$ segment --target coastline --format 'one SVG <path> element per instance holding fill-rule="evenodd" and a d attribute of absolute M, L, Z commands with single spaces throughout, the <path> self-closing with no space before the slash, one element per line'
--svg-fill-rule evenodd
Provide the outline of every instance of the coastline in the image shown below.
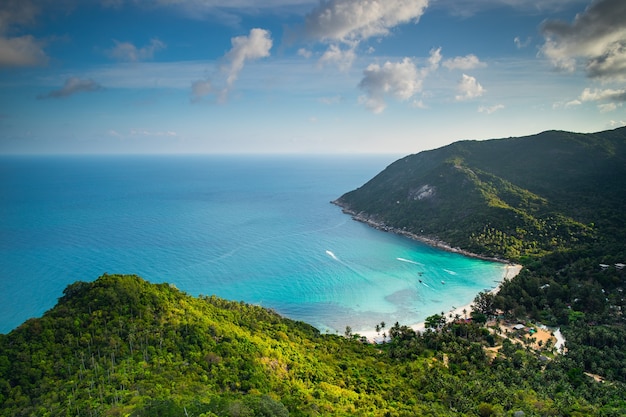
<path fill-rule="evenodd" d="M 498 283 L 496 287 L 489 291 L 489 293 L 494 295 L 498 293 L 503 283 L 515 277 L 522 269 L 522 265 L 509 263 L 505 267 L 505 271 L 502 278 Z M 462 318 L 469 317 L 474 305 L 474 300 L 465 305 L 458 307 L 455 306 L 447 312 L 445 318 L 447 322 L 451 321 L 458 315 Z M 381 343 L 385 341 L 382 335 L 388 330 L 382 330 L 379 334 L 374 330 L 369 331 L 356 331 L 355 333 L 367 339 L 371 343 Z M 417 332 L 422 332 L 426 329 L 424 321 L 407 326 Z"/>
<path fill-rule="evenodd" d="M 460 254 L 466 256 L 484 260 L 497 262 L 506 264 L 504 273 L 502 278 L 495 287 L 489 293 L 495 295 L 500 291 L 501 287 L 504 282 L 513 278 L 522 270 L 522 265 L 512 263 L 508 260 L 480 255 L 458 248 L 454 248 L 440 240 L 419 235 L 400 229 L 395 228 L 387 225 L 361 213 L 357 213 L 343 205 L 338 199 L 330 202 L 341 208 L 343 213 L 350 215 L 353 220 L 363 223 L 375 229 L 400 235 L 426 244 L 433 247 L 450 252 Z M 458 315 L 463 318 L 470 315 L 474 305 L 473 300 L 467 304 L 459 307 L 454 306 L 447 312 L 445 317 L 446 321 L 453 319 Z M 383 334 L 385 330 L 378 332 L 373 330 L 369 331 L 354 332 L 365 338 L 371 343 L 379 343 L 384 342 Z M 425 322 L 421 322 L 408 326 L 417 332 L 421 332 L 425 331 Z"/>
<path fill-rule="evenodd" d="M 426 244 L 433 247 L 450 252 L 455 253 L 474 258 L 508 264 L 512 263 L 507 260 L 499 258 L 476 254 L 460 248 L 451 246 L 445 242 L 438 239 L 415 234 L 405 230 L 386 225 L 384 222 L 378 221 L 362 213 L 358 213 L 345 206 L 339 200 L 335 200 L 330 202 L 330 203 L 340 207 L 343 213 L 350 215 L 353 220 L 363 223 L 375 229 L 400 235 Z"/>

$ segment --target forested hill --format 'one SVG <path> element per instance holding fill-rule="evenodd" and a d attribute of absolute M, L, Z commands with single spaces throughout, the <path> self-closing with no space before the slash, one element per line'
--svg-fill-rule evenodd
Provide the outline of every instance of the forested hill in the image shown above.
<path fill-rule="evenodd" d="M 622 415 L 626 410 L 623 393 L 626 388 L 618 381 L 602 385 L 583 375 L 581 369 L 572 367 L 567 358 L 552 354 L 549 345 L 543 348 L 549 360 L 517 342 L 492 334 L 473 323 L 455 323 L 420 334 L 397 324 L 386 329 L 392 340 L 379 346 L 365 344 L 356 336 L 322 335 L 309 325 L 285 319 L 261 307 L 209 297 L 191 297 L 166 284 L 150 284 L 136 276 L 105 275 L 92 282 L 78 282 L 67 287 L 58 304 L 41 318 L 31 319 L 6 335 L 0 335 L 0 416 L 95 416 L 170 417 L 261 416 L 403 416 Z M 486 346 L 501 346 L 496 357 L 487 355 Z"/>
<path fill-rule="evenodd" d="M 408 156 L 395 162 L 362 187 L 340 197 L 336 203 L 360 218 L 427 237 L 439 239 L 472 252 L 515 260 L 521 260 L 598 239 L 622 240 L 626 238 L 624 227 L 623 211 L 626 206 L 626 127 L 590 134 L 549 131 L 532 136 L 482 141 L 460 141 L 445 147 Z"/>

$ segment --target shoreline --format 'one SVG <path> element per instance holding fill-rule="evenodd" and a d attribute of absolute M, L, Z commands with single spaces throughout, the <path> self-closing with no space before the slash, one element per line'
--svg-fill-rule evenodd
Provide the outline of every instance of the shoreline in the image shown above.
<path fill-rule="evenodd" d="M 386 225 L 384 222 L 377 221 L 362 213 L 358 213 L 345 206 L 338 200 L 334 200 L 329 203 L 339 206 L 344 214 L 350 215 L 353 220 L 363 223 L 373 228 L 381 231 L 393 233 L 425 244 L 448 252 L 455 253 L 474 258 L 508 264 L 512 262 L 504 259 L 477 254 L 457 247 L 453 247 L 441 240 L 416 234 L 405 230 Z"/>
<path fill-rule="evenodd" d="M 503 283 L 515 277 L 523 269 L 522 265 L 509 263 L 504 267 L 505 271 L 502 278 L 498 283 L 496 287 L 490 290 L 489 293 L 495 295 L 499 292 Z M 458 307 L 453 306 L 450 310 L 445 313 L 446 322 L 453 321 L 457 314 L 462 318 L 469 317 L 472 311 L 474 304 L 474 300 L 462 306 Z M 368 342 L 377 344 L 385 341 L 383 338 L 382 333 L 387 333 L 388 329 L 386 329 L 378 334 L 375 330 L 367 331 L 355 331 L 356 334 L 366 338 Z M 425 322 L 420 322 L 407 326 L 419 333 L 426 331 Z M 466 314 L 462 313 L 465 309 Z M 451 314 L 453 318 L 449 318 Z"/>
<path fill-rule="evenodd" d="M 455 253 L 474 258 L 506 264 L 504 275 L 498 282 L 495 288 L 491 289 L 488 293 L 495 295 L 499 292 L 503 283 L 517 276 L 522 269 L 522 265 L 516 264 L 504 259 L 486 256 L 473 253 L 459 248 L 455 248 L 440 240 L 419 235 L 400 229 L 395 228 L 378 221 L 372 219 L 368 216 L 355 212 L 336 200 L 330 202 L 341 208 L 343 213 L 350 215 L 353 220 L 363 223 L 371 227 L 381 231 L 397 234 L 433 247 L 450 252 Z M 452 306 L 445 316 L 446 322 L 450 321 L 451 315 L 453 320 L 457 315 L 463 318 L 470 316 L 475 302 L 473 300 L 467 304 L 459 307 Z M 377 333 L 374 329 L 370 331 L 356 331 L 355 333 L 365 338 L 371 343 L 380 343 L 384 341 L 382 334 L 387 332 L 386 330 Z M 425 322 L 420 322 L 408 326 L 417 332 L 421 332 L 425 331 Z"/>

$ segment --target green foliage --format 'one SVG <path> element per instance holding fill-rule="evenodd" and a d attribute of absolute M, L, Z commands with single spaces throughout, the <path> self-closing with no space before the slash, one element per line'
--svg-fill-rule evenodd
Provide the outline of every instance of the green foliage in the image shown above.
<path fill-rule="evenodd" d="M 377 331 L 385 331 L 391 340 L 379 346 L 368 345 L 346 326 L 346 337 L 323 335 L 307 324 L 289 320 L 261 307 L 204 296 L 193 298 L 166 284 L 150 284 L 133 275 L 105 275 L 92 282 L 77 282 L 68 286 L 56 306 L 39 319 L 31 319 L 7 335 L 0 335 L 0 416 L 331 416 L 430 416 L 553 415 L 626 415 L 626 373 L 625 272 L 614 265 L 626 262 L 626 227 L 622 211 L 626 204 L 626 128 L 586 135 L 550 131 L 532 137 L 480 142 L 462 142 L 399 160 L 361 188 L 344 196 L 337 202 L 363 219 L 391 226 L 396 230 L 434 237 L 476 253 L 518 260 L 526 266 L 516 278 L 506 281 L 497 295 L 479 293 L 471 319 L 446 322 L 443 314 L 427 317 L 428 331 L 420 333 L 398 323 L 385 330 L 385 322 L 376 325 Z M 567 339 L 567 354 L 542 358 L 530 349 L 481 326 L 486 320 L 498 314 L 560 326 Z M 608 382 L 598 384 L 588 374 L 598 375 Z"/>
<path fill-rule="evenodd" d="M 398 160 L 363 186 L 342 196 L 335 202 L 360 218 L 418 235 L 438 239 L 478 254 L 520 261 L 603 239 L 607 231 L 614 237 L 626 238 L 621 212 L 626 203 L 626 128 L 592 134 L 576 134 L 565 132 L 545 132 L 535 136 L 486 141 L 463 141 L 438 149 L 417 154 Z"/>
<path fill-rule="evenodd" d="M 477 415 L 509 413 L 518 409 L 535 414 L 588 410 L 591 414 L 605 410 L 607 415 L 625 410 L 618 394 L 623 385 L 595 386 L 574 370 L 565 382 L 551 374 L 532 354 L 519 347 L 502 348 L 503 353 L 491 362 L 483 348 L 494 344 L 493 336 L 476 324 L 461 322 L 444 324 L 443 317 L 435 315 L 436 329 L 420 334 L 397 323 L 387 330 L 391 341 L 379 346 L 365 344 L 357 339 L 322 334 L 307 324 L 285 319 L 268 310 L 243 303 L 230 302 L 212 296 L 193 298 L 166 284 L 150 284 L 135 276 L 105 275 L 91 283 L 79 282 L 68 286 L 57 306 L 38 319 L 29 320 L 11 333 L 0 336 L 0 416 L 61 415 L 118 416 L 192 416 L 425 415 Z"/>

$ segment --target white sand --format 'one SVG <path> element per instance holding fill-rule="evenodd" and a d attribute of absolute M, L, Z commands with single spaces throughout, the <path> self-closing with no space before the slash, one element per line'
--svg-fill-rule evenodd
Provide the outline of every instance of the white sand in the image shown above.
<path fill-rule="evenodd" d="M 505 272 L 503 277 L 496 287 L 488 293 L 496 295 L 499 291 L 503 282 L 509 280 L 518 275 L 522 268 L 522 266 L 517 264 L 507 264 L 505 268 Z M 468 317 L 469 318 L 474 304 L 473 301 L 468 304 L 460 307 L 455 307 L 446 313 L 446 319 L 450 321 L 450 313 L 453 320 L 457 314 L 462 318 Z M 387 334 L 387 340 L 389 328 L 384 328 L 378 334 L 375 330 L 369 331 L 356 332 L 361 336 L 365 336 L 370 343 L 379 343 L 383 342 L 383 333 Z M 425 323 L 423 322 L 408 326 L 417 332 L 421 332 L 425 330 Z M 465 309 L 466 314 L 462 313 Z"/>

